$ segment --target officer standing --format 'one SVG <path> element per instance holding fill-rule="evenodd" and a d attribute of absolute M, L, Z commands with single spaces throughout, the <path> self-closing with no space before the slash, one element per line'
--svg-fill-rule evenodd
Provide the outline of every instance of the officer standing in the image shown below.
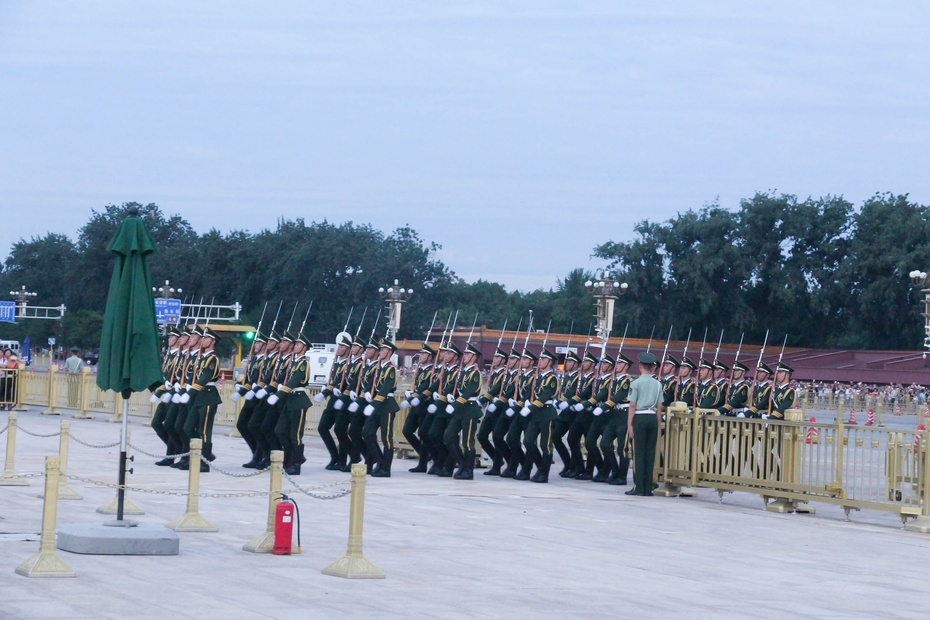
<path fill-rule="evenodd" d="M 631 383 L 629 397 L 630 414 L 628 424 L 628 432 L 633 436 L 634 459 L 633 488 L 627 491 L 627 495 L 653 496 L 653 473 L 659 424 L 663 414 L 663 389 L 661 383 L 652 376 L 656 369 L 658 360 L 650 353 L 643 353 L 638 356 L 640 376 Z"/>

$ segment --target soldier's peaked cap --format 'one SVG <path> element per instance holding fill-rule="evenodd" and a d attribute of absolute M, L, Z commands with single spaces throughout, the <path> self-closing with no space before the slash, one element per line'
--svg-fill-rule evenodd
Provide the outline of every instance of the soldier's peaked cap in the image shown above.
<path fill-rule="evenodd" d="M 615 361 L 610 355 L 605 353 L 601 359 L 600 360 L 601 363 L 606 363 L 612 366 L 615 365 Z"/>
<path fill-rule="evenodd" d="M 584 355 L 584 360 L 589 361 L 597 365 L 598 361 L 598 360 L 596 356 L 591 351 L 587 351 Z"/>
<path fill-rule="evenodd" d="M 776 371 L 782 371 L 790 373 L 794 373 L 794 369 L 784 362 L 778 362 L 777 366 L 776 367 Z"/>
<path fill-rule="evenodd" d="M 506 359 L 509 357 L 508 354 L 499 347 L 498 346 L 495 350 L 494 356 L 496 357 L 500 357 L 504 359 Z"/>
<path fill-rule="evenodd" d="M 677 368 L 681 365 L 680 364 L 676 358 L 672 355 L 667 353 L 664 363 L 673 365 L 673 367 Z"/>
<path fill-rule="evenodd" d="M 739 371 L 748 372 L 749 368 L 741 362 L 737 361 L 735 361 L 733 365 L 733 369 Z"/>
<path fill-rule="evenodd" d="M 462 355 L 462 351 L 451 341 L 442 349 L 444 350 L 453 352 L 455 355 L 460 357 Z"/>
<path fill-rule="evenodd" d="M 435 354 L 435 350 L 426 342 L 424 342 L 421 347 L 422 348 L 418 351 L 421 353 L 430 354 L 428 355 L 433 355 Z"/>
<path fill-rule="evenodd" d="M 757 368 L 757 371 L 761 371 L 769 374 L 773 374 L 772 370 L 768 365 L 763 362 L 760 362 Z"/>
<path fill-rule="evenodd" d="M 267 337 L 267 341 L 280 342 L 280 339 L 281 340 L 279 336 L 273 332 L 271 332 Z"/>
<path fill-rule="evenodd" d="M 725 363 L 720 360 L 718 360 L 714 365 L 716 369 L 720 370 L 727 371 L 730 369 L 729 368 Z"/>
<path fill-rule="evenodd" d="M 714 364 L 710 361 L 705 358 L 701 358 L 699 362 L 699 368 L 703 368 L 714 369 Z"/>
<path fill-rule="evenodd" d="M 351 346 L 352 344 L 352 340 L 349 336 L 345 335 L 344 334 L 338 343 L 338 345 L 343 346 Z"/>
<path fill-rule="evenodd" d="M 477 356 L 477 357 L 481 357 L 481 351 L 472 344 L 467 342 L 465 349 L 465 353 L 471 353 Z"/>
<path fill-rule="evenodd" d="M 577 354 L 573 351 L 569 351 L 566 355 L 565 359 L 566 363 L 568 361 L 573 361 L 579 364 L 581 363 L 581 360 Z"/>
<path fill-rule="evenodd" d="M 397 352 L 397 348 L 395 344 L 389 340 L 385 339 L 380 345 L 379 349 L 388 349 L 393 352 Z"/>
<path fill-rule="evenodd" d="M 256 333 L 255 338 L 254 336 L 253 342 L 264 343 L 267 341 L 267 338 L 261 334 L 260 333 Z"/>
<path fill-rule="evenodd" d="M 538 361 L 538 357 L 530 351 L 528 349 L 524 349 L 522 353 L 522 358 L 530 359 L 534 361 Z"/>
<path fill-rule="evenodd" d="M 692 370 L 696 370 L 697 366 L 694 361 L 687 357 L 683 357 L 682 362 L 681 360 L 680 366 L 686 367 Z"/>
<path fill-rule="evenodd" d="M 632 360 L 626 356 L 619 352 L 618 352 L 616 360 L 616 363 L 623 363 L 628 365 L 628 366 L 632 364 Z"/>
<path fill-rule="evenodd" d="M 352 346 L 356 346 L 363 349 L 366 347 L 366 343 L 358 336 L 356 336 L 352 342 Z"/>
<path fill-rule="evenodd" d="M 554 353 L 549 350 L 544 348 L 540 355 L 541 358 L 545 358 L 550 360 L 554 363 L 558 363 L 558 357 Z"/>
<path fill-rule="evenodd" d="M 299 342 L 309 347 L 311 343 L 310 342 L 310 341 L 303 333 L 299 334 L 295 340 L 295 342 Z"/>
<path fill-rule="evenodd" d="M 210 338 L 216 341 L 220 339 L 218 334 L 214 330 L 207 326 L 205 326 L 202 331 L 202 337 L 206 338 Z"/>
<path fill-rule="evenodd" d="M 379 348 L 377 343 L 374 342 L 376 341 L 370 340 L 365 346 L 365 348 L 370 348 L 375 349 Z"/>
<path fill-rule="evenodd" d="M 294 339 L 293 335 L 287 332 L 284 332 L 281 336 L 280 340 L 283 342 L 294 342 Z"/>

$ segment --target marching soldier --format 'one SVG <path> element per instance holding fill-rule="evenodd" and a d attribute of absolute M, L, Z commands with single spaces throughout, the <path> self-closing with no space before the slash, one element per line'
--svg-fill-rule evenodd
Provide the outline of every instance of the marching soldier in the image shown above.
<path fill-rule="evenodd" d="M 524 432 L 524 444 L 526 451 L 526 463 L 522 474 L 529 475 L 535 463 L 538 472 L 529 479 L 534 483 L 547 483 L 552 460 L 552 427 L 558 413 L 552 403 L 557 391 L 559 382 L 554 372 L 553 368 L 558 359 L 552 352 L 544 348 L 540 354 L 530 396 L 526 397 L 524 406 L 520 413 L 527 421 Z M 518 473 L 517 479 L 523 479 Z"/>
<path fill-rule="evenodd" d="M 219 360 L 213 349 L 215 342 L 219 339 L 217 334 L 207 326 L 203 328 L 200 339 L 201 347 L 199 359 L 196 369 L 196 379 L 194 379 L 184 397 L 190 401 L 185 430 L 188 437 L 201 439 L 203 447 L 203 457 L 212 462 L 216 458 L 212 451 L 212 431 L 217 408 L 222 402 L 216 384 L 219 378 Z M 200 472 L 210 472 L 208 463 L 200 462 Z M 183 466 L 178 469 L 187 469 Z"/>
<path fill-rule="evenodd" d="M 462 356 L 461 368 L 457 375 L 455 386 L 447 396 L 447 403 L 445 413 L 451 416 L 443 436 L 443 441 L 451 455 L 450 462 L 460 462 L 460 467 L 453 477 L 460 480 L 464 479 L 473 480 L 473 471 L 476 457 L 475 438 L 481 412 L 478 400 L 481 393 L 481 376 L 476 364 L 482 353 L 469 342 Z"/>
<path fill-rule="evenodd" d="M 592 414 L 593 418 L 585 436 L 585 446 L 588 452 L 588 458 L 586 470 L 576 478 L 580 480 L 590 480 L 594 482 L 607 482 L 608 478 L 604 458 L 598 449 L 598 444 L 607 422 L 606 418 L 602 415 L 604 411 L 603 404 L 609 397 L 613 376 L 614 360 L 609 354 L 604 354 L 600 361 L 599 369 L 600 373 L 587 403 L 587 408 L 593 408 Z"/>
<path fill-rule="evenodd" d="M 505 471 L 512 472 L 509 477 L 512 477 L 523 457 L 522 448 L 518 455 L 512 454 L 510 446 L 505 439 L 512 422 L 513 409 L 509 407 L 509 401 L 514 398 L 518 386 L 519 376 L 519 368 L 522 358 L 520 353 L 515 349 L 507 356 L 506 373 L 503 377 L 499 396 L 488 405 L 489 410 L 493 407 L 492 413 L 498 414 L 491 433 L 496 459 L 492 462 L 492 466 L 484 475 L 507 477 L 501 469 L 506 463 Z"/>
<path fill-rule="evenodd" d="M 687 357 L 683 357 L 679 367 L 678 391 L 675 400 L 681 402 L 687 403 L 690 408 L 694 405 L 697 391 L 696 383 L 692 375 L 693 371 L 697 369 L 697 365 Z"/>
<path fill-rule="evenodd" d="M 760 362 L 756 370 L 753 388 L 752 387 L 751 404 L 747 407 L 746 417 L 759 418 L 768 414 L 768 409 L 771 393 L 771 383 L 769 379 L 772 373 L 771 368 L 763 362 Z"/>
<path fill-rule="evenodd" d="M 479 406 L 485 406 L 485 413 L 476 436 L 481 447 L 491 459 L 492 466 L 484 475 L 499 475 L 501 466 L 503 462 L 503 453 L 500 446 L 494 443 L 493 432 L 498 420 L 503 413 L 505 402 L 500 399 L 507 375 L 507 368 L 508 354 L 497 346 L 493 357 L 487 383 L 487 390 L 479 399 Z"/>
<path fill-rule="evenodd" d="M 188 418 L 191 414 L 189 404 L 190 396 L 184 397 L 188 388 L 194 381 L 199 360 L 201 333 L 195 325 L 191 324 L 186 345 L 187 349 L 175 388 L 175 393 L 172 397 L 172 402 L 176 404 L 175 430 L 179 438 L 184 451 L 188 450 L 192 437 L 188 432 Z M 188 469 L 189 456 L 185 456 L 170 466 L 184 470 Z"/>
<path fill-rule="evenodd" d="M 749 383 L 744 374 L 749 371 L 747 367 L 737 360 L 732 367 L 733 384 L 728 388 L 727 398 L 727 402 L 718 409 L 720 415 L 741 417 L 746 417 L 746 408 L 748 404 L 749 388 Z"/>
<path fill-rule="evenodd" d="M 693 407 L 698 408 L 708 409 L 718 407 L 718 402 L 720 390 L 718 384 L 713 380 L 714 365 L 707 359 L 701 358 L 699 363 L 698 374 L 698 379 L 699 383 L 694 394 Z"/>
<path fill-rule="evenodd" d="M 252 433 L 249 427 L 252 418 L 256 411 L 257 402 L 254 397 L 254 392 L 260 379 L 264 356 L 264 350 L 266 339 L 257 333 L 252 346 L 252 354 L 248 360 L 241 379 L 236 385 L 230 398 L 235 402 L 241 399 L 245 400 L 240 411 L 236 426 L 238 431 L 249 447 L 252 454 L 251 460 L 243 464 L 243 468 L 255 468 L 261 460 L 262 452 L 258 440 Z"/>
<path fill-rule="evenodd" d="M 156 462 L 156 465 L 165 466 L 172 464 L 174 460 L 171 455 L 179 453 L 180 450 L 175 449 L 173 438 L 166 425 L 166 421 L 170 407 L 170 400 L 173 393 L 173 374 L 179 358 L 177 343 L 179 339 L 179 332 L 173 327 L 168 327 L 166 333 L 167 345 L 162 366 L 162 371 L 165 378 L 165 384 L 157 389 L 152 396 L 152 403 L 158 403 L 151 424 L 153 429 L 166 446 L 166 457 Z"/>
<path fill-rule="evenodd" d="M 653 377 L 658 361 L 652 353 L 643 353 L 638 356 L 640 376 L 630 384 L 629 401 L 630 412 L 627 431 L 633 437 L 634 459 L 634 486 L 625 494 L 648 496 L 653 495 L 653 472 L 659 425 L 662 418 L 664 393 L 663 385 Z"/>
<path fill-rule="evenodd" d="M 580 380 L 580 376 L 578 368 L 582 361 L 572 350 L 566 354 L 564 365 L 564 373 L 561 379 L 558 394 L 558 417 L 553 426 L 553 446 L 563 463 L 563 467 L 559 474 L 560 477 L 566 477 L 572 466 L 573 456 L 569 447 L 564 444 L 563 439 L 569 431 L 576 416 L 576 412 L 570 407 L 575 403 L 574 399 L 578 391 Z"/>
<path fill-rule="evenodd" d="M 310 376 L 309 362 L 305 354 L 310 343 L 301 332 L 294 340 L 290 367 L 283 383 L 279 384 L 276 392 L 268 396 L 268 404 L 279 407 L 281 413 L 273 431 L 285 454 L 284 462 L 285 472 L 289 475 L 300 475 L 301 465 L 305 462 L 303 437 L 307 409 L 312 405 L 306 391 Z"/>
<path fill-rule="evenodd" d="M 506 470 L 502 472 L 501 477 L 511 477 L 517 480 L 530 480 L 530 473 L 526 467 L 526 455 L 523 449 L 522 437 L 527 424 L 526 416 L 521 413 L 526 404 L 526 400 L 531 397 L 535 373 L 533 369 L 539 358 L 525 348 L 521 356 L 521 368 L 514 395 L 510 400 L 506 413 L 510 418 L 510 424 L 505 438 L 511 453 L 511 460 Z"/>
<path fill-rule="evenodd" d="M 283 446 L 276 435 L 275 430 L 283 412 L 283 405 L 280 401 L 280 397 L 273 399 L 269 398 L 278 392 L 279 388 L 285 384 L 294 360 L 292 355 L 295 337 L 286 331 L 281 337 L 278 346 L 279 356 L 270 382 L 255 394 L 264 400 L 266 404 L 260 430 L 269 448 L 268 456 L 270 460 L 270 452 L 276 450 L 285 450 Z"/>
<path fill-rule="evenodd" d="M 568 442 L 572 463 L 570 470 L 566 473 L 565 477 L 577 479 L 586 472 L 585 460 L 581 448 L 581 441 L 586 435 L 593 420 L 593 415 L 587 405 L 596 386 L 598 361 L 591 351 L 586 351 L 581 364 L 580 377 L 577 391 L 572 397 L 572 403 L 571 408 L 575 416 L 568 433 Z"/>
<path fill-rule="evenodd" d="M 351 339 L 344 335 L 337 345 L 336 357 L 331 368 L 328 381 L 325 387 L 313 397 L 313 402 L 320 403 L 325 398 L 329 399 L 321 415 L 318 427 L 319 433 L 330 456 L 330 461 L 324 469 L 331 470 L 339 469 L 345 459 L 340 460 L 340 449 L 345 449 L 346 447 L 341 446 L 342 440 L 337 444 L 332 432 L 337 423 L 338 411 L 335 405 L 341 401 L 341 389 L 348 365 L 347 355 L 352 345 Z"/>
<path fill-rule="evenodd" d="M 714 363 L 714 380 L 718 387 L 718 401 L 714 408 L 722 407 L 727 401 L 727 396 L 729 388 L 729 381 L 727 374 L 730 369 L 726 364 L 719 360 Z"/>
<path fill-rule="evenodd" d="M 427 410 L 432 416 L 429 433 L 430 447 L 435 451 L 434 466 L 427 472 L 442 477 L 453 477 L 456 463 L 455 454 L 449 451 L 444 441 L 445 432 L 452 416 L 446 412 L 445 407 L 448 403 L 447 395 L 451 392 L 455 385 L 458 375 L 457 363 L 463 353 L 451 340 L 441 351 L 444 356 L 444 364 L 431 390 L 433 402 L 428 405 Z"/>
<path fill-rule="evenodd" d="M 433 366 L 432 359 L 435 351 L 425 341 L 417 355 L 417 368 L 414 375 L 412 389 L 405 394 L 405 399 L 401 404 L 401 408 L 408 409 L 407 416 L 402 431 L 405 438 L 418 455 L 418 464 L 407 471 L 415 473 L 423 473 L 427 472 L 430 456 L 427 421 L 431 421 L 426 411 L 427 405 L 420 396 L 428 392 Z"/>
<path fill-rule="evenodd" d="M 612 380 L 607 400 L 598 407 L 603 409 L 601 416 L 604 426 L 599 445 L 604 461 L 604 473 L 607 477 L 607 482 L 612 485 L 626 485 L 629 466 L 629 457 L 625 455 L 629 410 L 628 397 L 631 381 L 628 369 L 633 361 L 618 352 L 615 362 Z"/>
<path fill-rule="evenodd" d="M 367 417 L 363 429 L 363 436 L 370 454 L 374 456 L 375 463 L 371 472 L 372 477 L 391 477 L 391 469 L 394 452 L 394 419 L 399 407 L 394 396 L 397 388 L 396 369 L 390 358 L 397 351 L 396 346 L 386 339 L 379 347 L 376 379 L 371 389 L 371 397 L 362 414 Z M 381 447 L 378 446 L 377 435 L 380 429 Z"/>
<path fill-rule="evenodd" d="M 363 457 L 369 474 L 371 473 L 376 461 L 380 461 L 380 451 L 376 454 L 370 452 L 365 442 L 363 432 L 366 419 L 363 408 L 368 404 L 377 376 L 378 366 L 377 355 L 379 346 L 370 340 L 365 347 L 364 354 L 364 362 L 355 389 L 351 390 L 349 395 L 352 402 L 349 405 L 348 410 L 351 414 L 349 433 L 353 449 L 358 451 L 358 456 Z"/>
<path fill-rule="evenodd" d="M 254 408 L 247 427 L 250 434 L 255 440 L 261 456 L 255 466 L 256 469 L 264 469 L 270 466 L 270 453 L 272 448 L 262 430 L 263 423 L 270 407 L 266 400 L 269 386 L 274 379 L 282 353 L 280 349 L 281 338 L 272 331 L 267 337 L 264 347 L 264 358 L 258 370 L 258 380 L 250 395 L 248 391 L 244 396 L 246 400 L 255 402 Z"/>
<path fill-rule="evenodd" d="M 679 385 L 679 370 L 680 364 L 671 354 L 667 354 L 661 372 L 663 377 L 661 381 L 663 393 L 663 407 L 667 408 L 676 398 Z"/>
<path fill-rule="evenodd" d="M 363 447 L 360 443 L 360 437 L 354 440 L 351 425 L 354 418 L 353 413 L 349 409 L 352 404 L 351 394 L 358 388 L 366 362 L 365 357 L 366 345 L 357 335 L 350 347 L 348 368 L 343 378 L 342 384 L 339 388 L 339 394 L 334 393 L 339 400 L 334 403 L 334 407 L 338 412 L 334 430 L 339 443 L 339 452 L 338 459 L 340 472 L 350 472 L 352 464 L 360 463 Z"/>
<path fill-rule="evenodd" d="M 783 362 L 779 362 L 776 366 L 775 380 L 769 408 L 768 417 L 778 419 L 784 419 L 787 410 L 795 407 L 796 401 L 796 390 L 790 384 L 791 376 L 794 371 L 789 365 Z"/>

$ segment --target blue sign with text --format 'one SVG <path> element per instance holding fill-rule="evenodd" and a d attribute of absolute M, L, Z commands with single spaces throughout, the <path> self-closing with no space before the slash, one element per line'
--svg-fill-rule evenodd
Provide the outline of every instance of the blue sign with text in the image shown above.
<path fill-rule="evenodd" d="M 179 325 L 182 309 L 182 302 L 178 299 L 155 298 L 154 300 L 156 319 L 157 323 L 161 325 Z"/>
<path fill-rule="evenodd" d="M 9 301 L 0 301 L 0 322 L 15 322 L 16 310 L 16 306 L 15 302 Z"/>

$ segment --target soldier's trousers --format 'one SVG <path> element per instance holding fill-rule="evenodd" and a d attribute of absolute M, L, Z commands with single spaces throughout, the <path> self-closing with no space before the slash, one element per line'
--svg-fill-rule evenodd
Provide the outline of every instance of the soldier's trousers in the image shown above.
<path fill-rule="evenodd" d="M 452 418 L 452 416 L 444 412 L 445 406 L 444 402 L 436 405 L 442 409 L 433 414 L 427 414 L 431 418 L 428 435 L 430 448 L 435 451 L 434 463 L 440 466 L 445 466 L 450 453 L 449 449 L 444 440 L 446 430 Z"/>
<path fill-rule="evenodd" d="M 284 407 L 274 428 L 274 433 L 277 439 L 285 453 L 285 462 L 290 463 L 298 447 L 303 445 L 303 438 L 306 419 L 306 409 L 293 407 Z"/>
<path fill-rule="evenodd" d="M 594 417 L 592 413 L 586 409 L 576 413 L 570 427 L 567 438 L 569 448 L 571 452 L 575 467 L 581 470 L 584 466 L 584 460 L 581 449 L 581 440 L 586 436 Z"/>
<path fill-rule="evenodd" d="M 525 456 L 521 437 L 529 421 L 529 416 L 522 416 L 518 410 L 510 420 L 510 424 L 505 439 L 511 453 L 511 459 L 508 463 L 517 464 L 524 462 Z"/>
<path fill-rule="evenodd" d="M 394 423 L 395 413 L 376 412 L 369 416 L 365 417 L 362 433 L 363 441 L 372 463 L 381 462 L 384 457 L 393 453 L 394 445 Z M 379 447 L 378 440 L 380 434 L 381 445 Z"/>
<path fill-rule="evenodd" d="M 526 449 L 527 460 L 538 467 L 542 467 L 545 464 L 551 462 L 552 450 L 552 433 L 554 422 L 553 420 L 545 420 L 531 419 L 527 422 L 524 434 L 524 445 Z"/>
<path fill-rule="evenodd" d="M 176 412 L 174 428 L 182 447 L 182 452 L 186 452 L 189 448 L 190 441 L 192 437 L 187 433 L 187 421 L 190 414 L 190 408 L 188 404 L 179 403 L 175 404 Z"/>
<path fill-rule="evenodd" d="M 283 450 L 283 446 L 280 443 L 275 433 L 275 429 L 282 413 L 283 402 L 279 400 L 276 404 L 271 405 L 266 402 L 263 417 L 260 423 L 260 434 L 268 448 L 268 452 L 276 450 Z"/>
<path fill-rule="evenodd" d="M 336 441 L 333 436 L 333 429 L 337 420 L 337 411 L 334 407 L 334 403 L 340 399 L 332 396 L 328 401 L 321 415 L 318 426 L 318 430 L 321 438 L 330 456 L 331 462 L 338 461 L 338 447 Z"/>
<path fill-rule="evenodd" d="M 365 458 L 366 463 L 371 463 L 370 458 L 367 453 L 363 437 L 363 429 L 366 419 L 363 413 L 365 405 L 364 400 L 358 400 L 359 408 L 356 412 L 346 412 L 350 417 L 348 429 L 348 435 L 350 439 L 350 461 L 352 464 L 361 462 L 362 458 Z"/>
<path fill-rule="evenodd" d="M 457 461 L 461 461 L 463 453 L 469 453 L 475 450 L 475 438 L 479 423 L 478 419 L 464 416 L 459 413 L 457 413 L 452 416 L 447 425 L 443 437 L 443 442 L 449 452 L 455 455 Z"/>
<path fill-rule="evenodd" d="M 204 456 L 210 458 L 212 454 L 212 434 L 215 416 L 217 409 L 216 405 L 202 405 L 189 408 L 185 423 L 185 433 L 188 438 L 188 444 L 191 439 L 200 439 L 203 443 L 203 448 Z"/>
<path fill-rule="evenodd" d="M 352 442 L 349 436 L 349 427 L 351 420 L 351 414 L 344 408 L 340 410 L 336 410 L 336 419 L 333 427 L 333 431 L 338 442 L 337 461 L 340 464 L 345 464 L 346 460 L 349 456 Z"/>
<path fill-rule="evenodd" d="M 170 441 L 170 437 L 165 426 L 165 422 L 167 417 L 169 407 L 168 403 L 160 402 L 157 406 L 151 422 L 152 429 L 155 431 L 157 436 L 168 446 Z"/>
<path fill-rule="evenodd" d="M 619 465 L 622 463 L 628 463 L 627 457 L 622 455 L 627 437 L 628 411 L 625 409 L 615 410 L 603 412 L 601 418 L 606 418 L 599 445 L 605 464 L 605 468 L 614 473 L 619 473 L 621 477 L 625 477 L 628 469 Z"/>
<path fill-rule="evenodd" d="M 563 439 L 568 433 L 571 427 L 575 417 L 575 412 L 570 409 L 566 409 L 558 414 L 558 417 L 553 425 L 552 436 L 552 445 L 554 449 L 559 455 L 563 463 L 566 468 L 571 466 L 572 457 L 569 449 L 565 444 Z"/>
<path fill-rule="evenodd" d="M 587 472 L 593 472 L 595 467 L 602 468 L 604 463 L 604 459 L 599 450 L 598 443 L 607 423 L 606 412 L 598 416 L 592 416 L 592 421 L 585 435 L 585 447 L 588 453 Z"/>
<path fill-rule="evenodd" d="M 249 447 L 253 455 L 257 454 L 259 443 L 249 426 L 252 418 L 256 413 L 258 401 L 254 398 L 249 400 L 245 400 L 238 417 L 236 427 L 242 437 Z"/>
<path fill-rule="evenodd" d="M 423 439 L 421 428 L 423 427 L 424 418 L 426 414 L 425 409 L 421 409 L 421 406 L 412 406 L 407 410 L 407 414 L 402 431 L 403 435 L 412 448 L 417 452 L 418 456 L 422 456 L 422 451 L 426 446 L 422 445 Z"/>
<path fill-rule="evenodd" d="M 163 423 L 163 427 L 169 439 L 169 450 L 174 450 L 178 453 L 186 452 L 188 447 L 184 443 L 180 434 L 177 429 L 178 414 L 180 405 L 175 403 L 170 402 L 166 404 L 166 415 Z"/>
<path fill-rule="evenodd" d="M 633 423 L 634 470 L 633 472 L 634 490 L 638 492 L 652 493 L 653 471 L 654 467 L 659 425 L 655 414 L 634 414 Z"/>
<path fill-rule="evenodd" d="M 506 407 L 501 410 L 496 412 L 498 414 L 491 431 L 491 438 L 497 458 L 496 462 L 501 465 L 505 459 L 509 464 L 511 457 L 511 450 L 506 440 L 506 436 L 509 430 L 513 418 L 506 416 Z"/>
<path fill-rule="evenodd" d="M 500 457 L 497 454 L 498 448 L 497 444 L 493 441 L 493 431 L 498 420 L 503 413 L 498 409 L 492 412 L 486 413 L 482 419 L 477 432 L 477 440 L 484 452 L 486 452 L 492 461 Z"/>

